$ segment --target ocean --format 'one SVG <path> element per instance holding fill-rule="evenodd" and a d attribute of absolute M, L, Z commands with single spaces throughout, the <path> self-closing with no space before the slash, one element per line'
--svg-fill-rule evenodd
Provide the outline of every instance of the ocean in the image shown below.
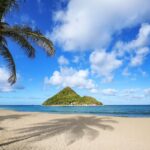
<path fill-rule="evenodd" d="M 113 116 L 130 117 L 150 117 L 150 105 L 113 105 L 95 106 L 50 106 L 32 105 L 0 105 L 0 109 L 4 109 L 11 110 L 27 112 L 41 112 L 60 114 L 88 114 L 106 116 Z"/>

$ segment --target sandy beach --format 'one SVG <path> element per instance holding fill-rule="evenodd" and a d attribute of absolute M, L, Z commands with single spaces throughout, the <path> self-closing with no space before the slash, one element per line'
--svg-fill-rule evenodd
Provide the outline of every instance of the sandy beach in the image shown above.
<path fill-rule="evenodd" d="M 105 117 L 90 115 L 71 115 L 40 113 L 23 112 L 19 112 L 4 110 L 0 110 L 0 150 L 150 150 L 150 118 L 138 118 L 116 117 Z"/>

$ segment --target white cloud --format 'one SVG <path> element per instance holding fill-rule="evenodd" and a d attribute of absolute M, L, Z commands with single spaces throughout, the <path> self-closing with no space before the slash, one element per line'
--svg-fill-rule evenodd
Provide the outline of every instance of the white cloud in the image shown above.
<path fill-rule="evenodd" d="M 52 36 L 53 40 L 57 42 L 63 46 L 65 50 L 82 50 L 95 49 L 103 47 L 108 46 L 112 38 L 113 34 L 120 31 L 125 28 L 130 28 L 142 23 L 148 21 L 149 16 L 150 12 L 150 0 L 112 0 L 114 1 L 108 0 L 69 0 L 68 4 L 66 9 L 55 12 L 54 20 L 59 23 L 53 30 Z"/>
<path fill-rule="evenodd" d="M 98 89 L 94 88 L 89 91 L 92 93 L 98 93 Z"/>
<path fill-rule="evenodd" d="M 58 59 L 58 63 L 61 65 L 65 65 L 69 64 L 69 63 L 68 59 L 63 56 L 60 56 Z"/>
<path fill-rule="evenodd" d="M 13 87 L 9 85 L 11 84 L 8 83 L 9 74 L 7 70 L 3 68 L 0 68 L 0 92 L 9 92 L 13 90 L 12 88 Z"/>
<path fill-rule="evenodd" d="M 139 89 L 125 89 L 123 90 L 122 91 L 122 95 L 125 96 L 131 96 L 139 92 Z"/>
<path fill-rule="evenodd" d="M 100 92 L 102 92 L 102 94 L 109 96 L 116 96 L 116 95 L 118 91 L 116 89 L 112 89 L 108 88 L 110 89 L 104 89 Z"/>
<path fill-rule="evenodd" d="M 23 90 L 25 87 L 17 83 L 15 85 L 11 86 L 9 82 L 8 83 L 9 73 L 5 68 L 0 67 L 0 92 L 10 92 L 16 90 Z M 20 76 L 18 73 L 17 76 L 18 80 L 20 77 Z"/>
<path fill-rule="evenodd" d="M 47 85 L 64 86 L 63 87 L 69 86 L 72 87 L 82 88 L 90 90 L 92 92 L 96 92 L 96 86 L 91 78 L 90 80 L 89 77 L 89 71 L 87 70 L 78 70 L 71 68 L 73 67 L 68 68 L 70 67 L 62 67 L 61 66 L 60 71 L 54 71 L 53 75 L 50 78 L 46 77 L 45 76 L 44 83 Z"/>
<path fill-rule="evenodd" d="M 143 64 L 144 59 L 147 55 L 149 52 L 149 48 L 147 47 L 143 47 L 145 48 L 138 49 L 138 51 L 137 51 L 135 56 L 131 59 L 131 64 L 129 65 L 134 66 L 138 66 L 142 64 Z"/>
<path fill-rule="evenodd" d="M 123 76 L 127 76 L 126 77 L 131 75 L 129 72 L 128 68 L 125 68 L 122 73 Z"/>
<path fill-rule="evenodd" d="M 150 7 L 150 1 L 148 0 L 92 0 L 69 0 L 67 6 L 65 10 L 60 10 L 55 12 L 54 19 L 58 24 L 53 28 L 53 32 L 48 34 L 54 41 L 59 44 L 67 51 L 75 51 L 92 50 L 90 57 L 91 68 L 92 72 L 102 77 L 103 77 L 102 82 L 111 82 L 114 77 L 115 70 L 119 69 L 122 66 L 126 68 L 135 67 L 142 65 L 150 51 L 149 45 L 150 37 L 150 24 L 144 23 L 149 21 Z M 124 29 L 129 28 L 133 28 L 141 24 L 141 27 L 136 38 L 128 42 L 118 41 L 112 49 L 108 53 L 108 48 L 112 40 L 113 35 L 119 33 Z M 125 69 L 122 74 L 129 77 L 130 73 L 129 70 Z M 78 58 L 74 58 L 73 62 L 79 62 Z"/>
<path fill-rule="evenodd" d="M 139 74 L 140 72 L 143 77 L 148 77 L 149 75 L 149 74 L 140 68 L 139 70 Z"/>
<path fill-rule="evenodd" d="M 131 89 L 124 89 L 119 91 L 118 94 L 119 92 L 118 96 L 123 100 L 128 100 L 132 101 L 136 100 L 136 103 L 139 103 L 146 100 L 145 89 L 137 88 L 133 88 Z"/>
<path fill-rule="evenodd" d="M 123 100 L 121 101 L 128 100 L 133 100 L 131 101 L 137 100 L 141 101 L 147 99 L 145 98 L 149 98 L 150 94 L 150 88 L 144 89 L 137 88 L 127 89 L 117 89 L 110 88 L 106 89 L 101 89 L 100 93 L 104 95 L 102 96 L 114 96 L 118 99 L 119 98 Z"/>
<path fill-rule="evenodd" d="M 104 77 L 104 81 L 107 82 L 111 82 L 113 78 L 113 72 L 120 67 L 122 63 L 121 60 L 117 59 L 114 53 L 108 53 L 103 50 L 95 51 L 91 53 L 90 58 L 91 68 L 93 73 L 98 74 L 100 76 Z"/>
<path fill-rule="evenodd" d="M 144 92 L 145 96 L 150 96 L 150 88 L 146 88 L 148 89 L 144 89 Z"/>
<path fill-rule="evenodd" d="M 127 52 L 130 56 L 129 58 L 128 56 L 128 59 L 130 63 L 129 64 L 130 66 L 135 67 L 143 64 L 144 61 L 146 57 L 150 52 L 149 45 L 150 47 L 150 24 L 142 24 L 142 25 L 136 38 L 133 40 L 129 42 L 120 42 L 122 41 L 117 42 L 116 46 L 115 47 L 116 51 L 117 50 L 118 55 L 124 57 L 124 56 Z"/>

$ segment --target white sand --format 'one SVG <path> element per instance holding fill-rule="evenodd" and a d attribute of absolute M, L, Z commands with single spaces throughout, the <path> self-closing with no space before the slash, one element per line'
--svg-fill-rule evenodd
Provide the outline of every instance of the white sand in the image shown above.
<path fill-rule="evenodd" d="M 136 118 L 114 117 L 103 117 L 91 115 L 59 115 L 43 113 L 30 113 L 10 111 L 4 110 L 0 110 L 0 150 L 150 150 L 150 118 Z"/>

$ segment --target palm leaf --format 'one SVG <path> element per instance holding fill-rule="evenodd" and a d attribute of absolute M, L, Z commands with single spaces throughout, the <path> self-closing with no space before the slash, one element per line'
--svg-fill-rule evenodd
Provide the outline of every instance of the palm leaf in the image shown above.
<path fill-rule="evenodd" d="M 6 47 L 7 43 L 7 42 L 5 38 L 1 36 L 0 39 L 0 43 L 1 45 L 5 45 Z"/>
<path fill-rule="evenodd" d="M 7 12 L 12 10 L 15 6 L 15 8 L 18 7 L 18 2 L 21 0 L 0 0 L 0 55 L 7 61 L 9 70 L 10 70 L 10 76 L 9 81 L 12 85 L 13 84 L 16 82 L 16 72 L 15 63 L 11 54 L 8 48 L 7 47 L 7 42 L 5 39 L 5 37 L 11 38 L 12 40 L 16 42 L 23 48 L 29 58 L 30 56 L 31 58 L 35 56 L 35 50 L 29 42 L 31 41 L 36 43 L 40 46 L 44 48 L 44 49 L 48 55 L 49 56 L 53 55 L 55 51 L 54 52 L 54 47 L 52 41 L 47 38 L 38 30 L 33 30 L 32 28 L 24 26 L 18 26 L 10 27 L 7 23 L 3 22 L 2 21 Z"/>
<path fill-rule="evenodd" d="M 21 32 L 19 32 L 13 28 L 7 28 L 9 27 L 2 29 L 0 32 L 2 35 L 10 38 L 19 44 L 24 50 L 28 57 L 33 58 L 35 55 L 35 50 L 32 46 L 28 41 L 26 37 L 23 35 L 19 33 Z"/>
<path fill-rule="evenodd" d="M 32 28 L 24 26 L 14 26 L 13 28 L 17 31 L 23 35 L 27 38 L 32 40 L 32 41 L 36 43 L 41 47 L 43 47 L 46 52 L 49 56 L 53 55 L 55 51 L 54 48 L 52 41 L 48 39 L 45 37 L 44 36 L 39 30 L 33 30 Z"/>
<path fill-rule="evenodd" d="M 16 8 L 18 8 L 18 0 L 0 0 L 0 20 L 2 20 L 2 19 L 6 14 L 7 12 L 11 10 L 11 9 L 15 7 Z"/>
<path fill-rule="evenodd" d="M 1 45 L 0 51 L 0 55 L 4 58 L 8 65 L 8 68 L 10 72 L 10 76 L 8 80 L 11 85 L 15 83 L 16 81 L 16 70 L 15 63 L 11 54 L 6 46 L 7 45 L 2 44 L 4 45 Z"/>

